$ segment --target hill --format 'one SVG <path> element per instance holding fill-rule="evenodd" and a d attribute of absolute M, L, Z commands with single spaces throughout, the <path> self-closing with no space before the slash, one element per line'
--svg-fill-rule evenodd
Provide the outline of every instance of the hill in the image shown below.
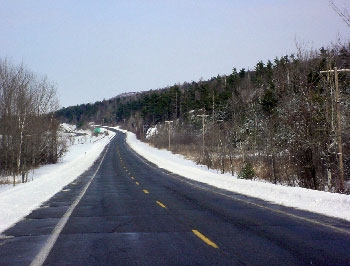
<path fill-rule="evenodd" d="M 334 69 L 350 69 L 350 43 L 334 45 L 316 50 L 305 50 L 299 49 L 297 53 L 265 62 L 259 61 L 253 70 L 233 68 L 231 74 L 217 76 L 205 81 L 186 82 L 161 89 L 120 95 L 108 100 L 64 108 L 55 113 L 62 122 L 73 123 L 82 126 L 91 121 L 108 125 L 116 124 L 135 133 L 139 138 L 147 141 L 160 148 L 168 148 L 175 152 L 181 153 L 197 162 L 222 172 L 238 173 L 241 178 L 259 178 L 270 182 L 321 190 L 347 192 L 346 182 L 350 177 L 350 73 L 339 72 L 338 78 L 341 97 L 336 96 Z M 154 135 L 147 135 L 148 128 L 153 128 Z M 342 150 L 342 159 L 339 155 L 340 146 Z M 320 73 L 326 70 L 334 72 Z"/>

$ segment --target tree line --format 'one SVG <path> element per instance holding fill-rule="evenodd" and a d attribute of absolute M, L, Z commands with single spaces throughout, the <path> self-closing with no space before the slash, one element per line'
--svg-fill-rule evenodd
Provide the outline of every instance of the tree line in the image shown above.
<path fill-rule="evenodd" d="M 335 96 L 334 73 L 320 71 L 350 68 L 350 43 L 339 43 L 317 50 L 298 47 L 296 53 L 265 62 L 259 61 L 252 70 L 234 68 L 229 75 L 219 75 L 206 81 L 186 82 L 161 89 L 121 96 L 100 102 L 61 109 L 56 114 L 63 121 L 82 125 L 90 120 L 99 123 L 113 124 L 117 123 L 127 129 L 136 133 L 139 138 L 146 139 L 148 128 L 156 126 L 158 133 L 147 139 L 156 147 L 169 148 L 169 133 L 171 142 L 170 149 L 182 153 L 200 163 L 223 172 L 237 173 L 244 178 L 260 178 L 271 182 L 320 190 L 328 190 L 346 192 L 347 188 L 341 178 L 341 170 L 346 182 L 350 177 L 350 73 L 343 72 L 339 73 L 340 101 Z M 340 170 L 339 165 L 337 129 L 341 128 L 344 167 Z M 340 114 L 340 125 L 335 117 Z"/>
<path fill-rule="evenodd" d="M 54 116 L 54 112 L 58 110 L 58 101 L 56 95 L 56 88 L 54 84 L 48 81 L 47 77 L 40 77 L 28 69 L 23 65 L 13 65 L 8 59 L 0 59 L 0 167 L 0 177 L 2 182 L 6 182 L 3 177 L 12 177 L 14 186 L 17 181 L 16 177 L 20 176 L 22 182 L 26 182 L 28 177 L 28 172 L 41 164 L 47 164 L 56 163 L 59 157 L 63 154 L 64 148 L 64 143 L 59 141 L 59 122 Z"/>

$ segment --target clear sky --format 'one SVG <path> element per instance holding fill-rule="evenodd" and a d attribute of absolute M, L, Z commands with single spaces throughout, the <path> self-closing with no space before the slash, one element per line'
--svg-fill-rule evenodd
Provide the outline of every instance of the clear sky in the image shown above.
<path fill-rule="evenodd" d="M 0 57 L 9 59 L 15 64 L 23 63 L 30 69 L 39 74 L 45 75 L 57 84 L 59 101 L 62 107 L 108 99 L 124 92 L 139 91 L 161 88 L 178 83 L 197 81 L 201 78 L 205 80 L 218 75 L 232 73 L 232 67 L 253 69 L 258 61 L 265 61 L 296 52 L 296 42 L 307 48 L 319 48 L 336 42 L 340 38 L 344 41 L 349 41 L 350 29 L 332 9 L 328 0 L 113 0 L 58 0 L 0 0 Z M 339 6 L 347 5 L 345 0 L 335 0 Z"/>

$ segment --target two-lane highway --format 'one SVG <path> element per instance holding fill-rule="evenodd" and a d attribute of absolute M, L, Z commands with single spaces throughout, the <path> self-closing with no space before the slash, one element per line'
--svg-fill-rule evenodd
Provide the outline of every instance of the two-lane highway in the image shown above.
<path fill-rule="evenodd" d="M 84 174 L 23 220 L 0 236 L 0 265 L 112 265 L 350 265 L 350 223 L 330 218 L 275 205 L 187 180 L 157 168 L 138 156 L 127 147 L 124 134 L 118 132 L 98 161 Z"/>

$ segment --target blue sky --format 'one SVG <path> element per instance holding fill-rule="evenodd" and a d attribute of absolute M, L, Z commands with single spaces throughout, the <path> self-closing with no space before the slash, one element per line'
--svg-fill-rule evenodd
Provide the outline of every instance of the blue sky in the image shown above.
<path fill-rule="evenodd" d="M 59 100 L 62 107 L 108 99 L 124 92 L 139 91 L 161 88 L 178 83 L 210 79 L 214 76 L 231 73 L 233 67 L 251 69 L 261 60 L 265 61 L 296 52 L 296 42 L 307 48 L 319 48 L 337 42 L 338 37 L 345 41 L 349 41 L 350 29 L 331 8 L 328 0 L 253 0 L 249 1 L 227 0 L 145 0 L 85 1 L 63 0 L 0 0 L 0 58 L 10 58 L 14 64 L 24 63 L 28 68 L 41 75 L 46 75 L 49 79 L 57 84 Z M 339 0 L 335 3 L 341 6 L 347 1 Z"/>

